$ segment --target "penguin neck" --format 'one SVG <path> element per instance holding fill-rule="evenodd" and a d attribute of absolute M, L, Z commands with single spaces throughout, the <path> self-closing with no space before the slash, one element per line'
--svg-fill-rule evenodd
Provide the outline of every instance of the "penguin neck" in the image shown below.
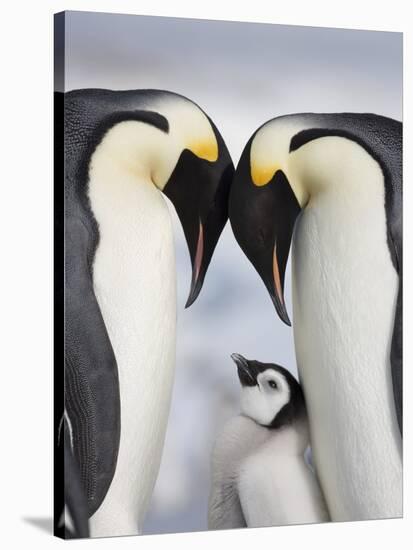
<path fill-rule="evenodd" d="M 267 431 L 267 436 L 264 445 L 269 452 L 273 453 L 274 457 L 293 456 L 299 456 L 303 455 L 309 444 L 309 432 L 308 423 L 306 418 L 303 418 L 291 424 L 287 424 L 279 428 L 275 429 L 259 426 L 259 429 Z"/>
<path fill-rule="evenodd" d="M 371 190 L 368 182 L 376 182 L 381 180 L 383 176 L 379 165 L 360 145 L 353 141 L 342 137 L 329 136 L 316 139 L 290 154 L 291 158 L 288 165 L 288 178 L 293 191 L 301 207 L 304 208 L 314 201 L 327 195 L 334 194 L 334 200 L 337 207 L 342 206 L 350 211 L 356 204 L 362 201 L 364 206 L 368 207 L 368 200 Z M 380 192 L 379 187 L 376 192 Z"/>
<path fill-rule="evenodd" d="M 160 191 L 175 165 L 177 154 L 173 155 L 174 147 L 166 147 L 167 136 L 150 125 L 134 121 L 127 121 L 118 124 L 110 129 L 91 157 L 89 168 L 89 177 L 88 194 L 92 210 L 99 227 L 100 242 L 111 243 L 113 248 L 124 246 L 130 250 L 131 258 L 123 257 L 124 261 L 131 261 L 147 254 L 149 258 L 157 254 L 156 247 L 162 244 L 163 239 L 168 246 L 171 240 L 167 235 L 171 230 L 166 202 Z M 168 158 L 163 163 L 157 162 L 157 155 Z M 159 188 L 155 185 L 154 180 L 159 181 Z"/>

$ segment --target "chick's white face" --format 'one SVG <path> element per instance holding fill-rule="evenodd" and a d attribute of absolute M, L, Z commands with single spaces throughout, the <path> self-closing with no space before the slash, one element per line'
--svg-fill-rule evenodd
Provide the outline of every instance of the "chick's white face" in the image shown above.
<path fill-rule="evenodd" d="M 282 374 L 272 369 L 268 369 L 257 376 L 257 385 L 251 386 L 242 386 L 241 393 L 241 407 L 242 413 L 261 425 L 265 426 L 270 425 L 280 411 L 290 400 L 290 390 L 288 382 Z"/>

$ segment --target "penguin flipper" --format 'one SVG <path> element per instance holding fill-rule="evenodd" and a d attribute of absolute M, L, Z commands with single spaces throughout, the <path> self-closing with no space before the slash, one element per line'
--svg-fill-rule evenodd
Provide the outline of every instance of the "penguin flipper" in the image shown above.
<path fill-rule="evenodd" d="M 71 215 L 66 218 L 65 315 L 65 408 L 71 422 L 73 453 L 79 466 L 80 479 L 88 502 L 89 517 L 98 509 L 108 490 L 115 471 L 120 437 L 120 402 L 118 372 L 114 353 L 94 291 L 90 265 L 90 253 L 97 241 L 85 221 L 79 216 Z"/>

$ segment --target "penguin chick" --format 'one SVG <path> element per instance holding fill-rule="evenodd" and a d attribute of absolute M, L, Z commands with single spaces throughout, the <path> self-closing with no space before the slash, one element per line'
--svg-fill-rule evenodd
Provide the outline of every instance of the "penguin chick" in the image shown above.
<path fill-rule="evenodd" d="M 216 440 L 212 458 L 212 475 L 208 517 L 208 529 L 221 529 L 270 526 L 324 522 L 329 520 L 327 509 L 317 480 L 304 458 L 304 454 L 309 444 L 309 432 L 304 397 L 301 387 L 295 378 L 284 367 L 248 360 L 238 354 L 231 354 L 236 365 L 241 386 L 241 414 L 229 420 Z"/>

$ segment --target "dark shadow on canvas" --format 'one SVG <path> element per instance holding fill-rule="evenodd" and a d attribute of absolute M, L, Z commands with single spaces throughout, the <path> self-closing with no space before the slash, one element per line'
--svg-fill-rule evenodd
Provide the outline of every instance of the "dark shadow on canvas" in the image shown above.
<path fill-rule="evenodd" d="M 26 517 L 22 518 L 25 522 L 32 525 L 40 530 L 48 533 L 49 534 L 53 534 L 53 519 L 50 517 Z"/>

